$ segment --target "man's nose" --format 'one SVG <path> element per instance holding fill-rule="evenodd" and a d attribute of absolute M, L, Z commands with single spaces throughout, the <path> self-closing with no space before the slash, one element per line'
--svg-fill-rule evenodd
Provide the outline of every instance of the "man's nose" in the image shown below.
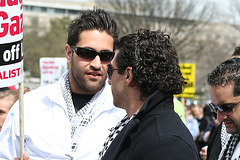
<path fill-rule="evenodd" d="M 101 68 L 102 64 L 100 57 L 98 55 L 91 61 L 90 65 L 96 69 L 97 69 Z"/>
<path fill-rule="evenodd" d="M 221 122 L 225 119 L 227 119 L 228 115 L 221 113 L 223 112 L 217 111 L 217 118 L 219 122 Z"/>

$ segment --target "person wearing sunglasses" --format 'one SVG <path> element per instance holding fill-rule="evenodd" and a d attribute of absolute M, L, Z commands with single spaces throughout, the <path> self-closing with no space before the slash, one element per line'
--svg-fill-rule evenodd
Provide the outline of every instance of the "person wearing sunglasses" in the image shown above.
<path fill-rule="evenodd" d="M 203 160 L 207 160 L 206 159 L 210 160 L 214 160 L 218 159 L 218 156 L 223 146 L 227 143 L 230 136 L 231 135 L 226 132 L 226 128 L 223 122 L 221 122 L 213 131 L 209 139 L 208 145 L 202 148 L 202 150 L 200 153 Z M 234 52 L 233 52 L 231 57 L 233 58 L 235 57 L 240 58 L 240 46 L 236 46 L 238 47 L 235 47 Z M 210 106 L 209 106 L 210 108 L 212 107 Z M 212 111 L 214 111 L 213 109 Z M 207 151 L 206 149 L 207 147 Z"/>
<path fill-rule="evenodd" d="M 198 160 L 199 156 L 196 146 L 191 134 L 179 116 L 174 110 L 173 98 L 173 94 L 180 94 L 185 86 L 185 82 L 179 67 L 178 56 L 174 47 L 170 41 L 170 36 L 160 31 L 153 31 L 145 29 L 140 29 L 135 33 L 126 35 L 117 42 L 114 58 L 108 66 L 107 71 L 109 79 L 108 81 L 111 86 L 115 106 L 126 110 L 127 114 L 118 124 L 107 138 L 100 154 L 99 159 L 104 160 L 151 160 L 155 159 L 170 160 Z"/>
<path fill-rule="evenodd" d="M 209 89 L 210 97 L 212 102 L 208 104 L 217 114 L 218 122 L 222 122 L 226 129 L 226 132 L 231 135 L 227 142 L 226 141 L 222 147 L 221 145 L 221 151 L 217 157 L 219 160 L 223 160 L 227 159 L 232 160 L 240 158 L 240 145 L 239 141 L 240 129 L 240 58 L 230 58 L 217 66 L 212 72 L 208 74 L 208 78 L 207 81 L 210 86 Z M 214 159 L 210 156 L 214 155 L 213 151 L 207 153 L 209 158 L 210 159 Z M 214 148 L 211 150 L 214 150 L 215 146 Z"/>
<path fill-rule="evenodd" d="M 46 159 L 57 160 L 61 159 L 68 160 L 73 159 L 92 160 L 96 160 L 101 149 L 102 145 L 112 129 L 124 116 L 127 113 L 122 109 L 114 107 L 110 86 L 107 83 L 107 66 L 114 57 L 114 45 L 118 37 L 119 32 L 115 21 L 105 10 L 99 9 L 88 10 L 71 22 L 68 31 L 68 38 L 65 50 L 66 57 L 69 64 L 69 71 L 63 74 L 57 83 L 41 87 L 25 95 L 24 99 L 25 117 L 24 131 L 25 139 L 25 151 L 29 154 L 28 158 L 36 160 L 41 159 Z M 0 135 L 0 159 L 12 159 L 16 157 L 20 157 L 18 119 L 18 104 L 15 104 L 10 112 Z"/>

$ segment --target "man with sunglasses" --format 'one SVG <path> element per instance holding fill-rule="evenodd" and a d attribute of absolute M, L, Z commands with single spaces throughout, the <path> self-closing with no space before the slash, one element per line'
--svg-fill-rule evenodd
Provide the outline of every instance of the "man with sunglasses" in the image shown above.
<path fill-rule="evenodd" d="M 206 146 L 202 148 L 202 151 L 200 151 L 201 157 L 204 160 L 208 159 L 209 160 L 216 160 L 222 148 L 228 140 L 230 136 L 231 135 L 226 132 L 226 128 L 223 122 L 221 122 L 214 130 L 211 134 L 209 140 L 207 148 Z M 240 58 L 240 46 L 237 46 L 234 50 L 233 55 L 232 53 L 232 58 L 236 57 L 239 58 Z"/>
<path fill-rule="evenodd" d="M 239 141 L 240 129 L 240 58 L 230 58 L 217 66 L 208 76 L 207 82 L 210 86 L 209 91 L 212 102 L 208 105 L 217 113 L 217 117 L 219 122 L 223 122 L 226 128 L 227 133 L 231 135 L 229 139 L 222 148 L 222 149 L 218 157 L 219 160 L 240 160 L 240 145 Z M 207 155 L 209 156 L 214 155 L 211 150 L 211 155 Z"/>
<path fill-rule="evenodd" d="M 170 160 L 198 160 L 199 156 L 196 146 L 191 134 L 182 121 L 178 114 L 174 112 L 173 95 L 181 93 L 185 85 L 184 79 L 180 70 L 178 62 L 178 56 L 174 47 L 171 43 L 168 35 L 160 31 L 153 31 L 141 29 L 135 33 L 124 36 L 118 42 L 116 46 L 116 55 L 109 65 L 107 71 L 112 90 L 114 101 L 114 105 L 120 108 L 124 108 L 128 115 L 116 126 L 105 142 L 103 150 L 100 153 L 99 159 L 106 160 L 151 160 L 155 159 Z"/>
<path fill-rule="evenodd" d="M 24 97 L 25 117 L 24 131 L 25 139 L 25 151 L 27 151 L 30 159 L 47 159 L 56 160 L 63 159 L 94 160 L 98 158 L 98 154 L 106 138 L 112 129 L 123 117 L 126 114 L 124 110 L 113 107 L 111 89 L 106 81 L 107 75 L 107 66 L 114 56 L 114 44 L 118 37 L 118 29 L 116 23 L 113 19 L 105 10 L 98 9 L 88 10 L 70 24 L 68 32 L 68 40 L 65 49 L 66 57 L 69 64 L 69 71 L 64 74 L 57 83 L 47 86 L 41 87 L 31 92 Z M 17 103 L 10 112 L 0 136 L 0 159 L 12 159 L 15 157 L 20 157 L 19 138 L 18 103 Z"/>

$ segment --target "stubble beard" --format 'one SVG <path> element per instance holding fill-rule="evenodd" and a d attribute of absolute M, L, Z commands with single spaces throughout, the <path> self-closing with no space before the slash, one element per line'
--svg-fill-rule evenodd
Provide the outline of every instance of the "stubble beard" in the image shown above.
<path fill-rule="evenodd" d="M 106 76 L 102 78 L 103 79 L 99 81 L 93 80 L 88 80 L 84 79 L 84 75 L 78 73 L 77 71 L 78 70 L 73 67 L 72 66 L 71 72 L 73 79 L 77 85 L 79 89 L 80 90 L 84 92 L 91 92 L 89 93 L 95 92 L 95 93 L 99 91 L 104 85 L 106 80 Z"/>

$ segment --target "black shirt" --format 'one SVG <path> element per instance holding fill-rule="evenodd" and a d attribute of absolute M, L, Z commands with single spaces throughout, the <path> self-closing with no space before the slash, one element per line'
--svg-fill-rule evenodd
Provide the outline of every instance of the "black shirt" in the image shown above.
<path fill-rule="evenodd" d="M 76 114 L 81 108 L 83 108 L 88 101 L 91 100 L 91 97 L 92 99 L 93 95 L 86 95 L 74 93 L 72 91 L 72 97 L 73 103 L 75 110 Z"/>

